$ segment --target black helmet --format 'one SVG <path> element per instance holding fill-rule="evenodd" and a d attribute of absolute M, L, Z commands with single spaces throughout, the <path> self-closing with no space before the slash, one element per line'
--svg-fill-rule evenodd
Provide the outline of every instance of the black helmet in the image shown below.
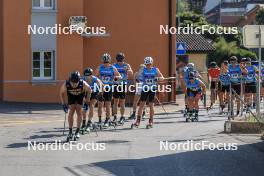
<path fill-rule="evenodd" d="M 86 68 L 83 73 L 84 76 L 91 76 L 93 73 L 93 69 L 89 68 Z"/>
<path fill-rule="evenodd" d="M 225 60 L 223 63 L 225 64 L 223 65 L 228 65 L 229 64 L 228 61 Z"/>
<path fill-rule="evenodd" d="M 122 61 L 126 58 L 125 57 L 124 53 L 118 53 L 116 56 L 117 63 L 118 62 L 124 62 Z"/>
<path fill-rule="evenodd" d="M 212 68 L 218 67 L 217 66 L 216 62 L 211 62 L 210 65 L 211 69 Z"/>
<path fill-rule="evenodd" d="M 70 81 L 74 83 L 78 83 L 80 80 L 80 73 L 77 71 L 75 71 L 71 73 L 70 77 Z"/>
<path fill-rule="evenodd" d="M 104 55 L 103 53 L 102 60 L 104 63 L 110 63 L 111 62 L 111 58 L 110 54 L 106 53 Z"/>

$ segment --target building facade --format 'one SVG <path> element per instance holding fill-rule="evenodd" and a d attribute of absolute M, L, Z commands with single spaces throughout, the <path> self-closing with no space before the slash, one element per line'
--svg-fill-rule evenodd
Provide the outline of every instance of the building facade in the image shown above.
<path fill-rule="evenodd" d="M 150 0 L 133 0 L 128 1 L 118 0 L 113 1 L 105 0 L 27 0 L 20 1 L 12 0 L 1 0 L 0 9 L 0 76 L 1 80 L 0 89 L 0 98 L 5 101 L 26 102 L 39 102 L 44 103 L 59 102 L 59 88 L 71 71 L 76 70 L 82 71 L 85 67 L 91 67 L 94 69 L 101 63 L 101 55 L 106 52 L 110 53 L 114 59 L 117 52 L 124 52 L 127 58 L 126 61 L 136 70 L 143 61 L 145 56 L 152 56 L 155 60 L 155 65 L 158 65 L 165 76 L 171 76 L 175 74 L 175 36 L 171 35 L 160 35 L 160 25 L 164 25 L 175 26 L 175 0 L 158 0 L 154 2 Z M 69 18 L 72 16 L 86 16 L 88 20 L 88 26 L 105 26 L 107 35 L 86 36 L 77 34 L 68 35 L 60 34 L 48 34 L 42 35 L 28 34 L 28 25 L 45 27 L 60 24 L 63 26 L 69 26 Z"/>
<path fill-rule="evenodd" d="M 251 12 L 257 8 L 255 7 L 261 6 L 264 2 L 263 0 L 222 0 L 221 2 L 212 9 L 206 12 L 207 21 L 210 23 L 215 24 L 220 24 L 224 26 L 236 26 L 243 27 L 242 25 L 247 23 L 247 18 L 249 13 L 253 13 Z"/>

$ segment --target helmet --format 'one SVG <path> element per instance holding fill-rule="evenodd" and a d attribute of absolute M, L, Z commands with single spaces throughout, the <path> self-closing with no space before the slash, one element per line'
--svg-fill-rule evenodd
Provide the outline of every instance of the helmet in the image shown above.
<path fill-rule="evenodd" d="M 124 62 L 122 61 L 126 58 L 125 57 L 124 53 L 118 53 L 116 56 L 117 63 L 118 62 Z"/>
<path fill-rule="evenodd" d="M 247 62 L 247 58 L 243 58 L 242 57 L 241 62 Z"/>
<path fill-rule="evenodd" d="M 150 64 L 154 63 L 153 62 L 153 58 L 151 57 L 145 57 L 144 62 L 145 65 Z"/>
<path fill-rule="evenodd" d="M 89 68 L 86 68 L 83 73 L 84 76 L 91 76 L 93 73 L 93 69 Z"/>
<path fill-rule="evenodd" d="M 246 57 L 245 62 L 251 62 L 251 58 L 247 58 Z"/>
<path fill-rule="evenodd" d="M 224 65 L 228 65 L 229 64 L 228 61 L 224 61 L 224 63 L 223 61 Z"/>
<path fill-rule="evenodd" d="M 102 60 L 104 63 L 110 63 L 111 62 L 111 58 L 110 54 L 106 53 L 104 55 L 103 53 Z"/>
<path fill-rule="evenodd" d="M 229 60 L 232 61 L 237 61 L 238 60 L 236 56 L 231 56 Z"/>
<path fill-rule="evenodd" d="M 194 63 L 188 63 L 187 66 L 189 68 L 194 69 Z"/>
<path fill-rule="evenodd" d="M 216 62 L 211 62 L 210 65 L 210 67 L 214 68 L 218 66 L 217 65 Z"/>
<path fill-rule="evenodd" d="M 77 71 L 75 71 L 71 73 L 70 77 L 70 81 L 74 83 L 78 83 L 80 80 L 80 73 Z"/>

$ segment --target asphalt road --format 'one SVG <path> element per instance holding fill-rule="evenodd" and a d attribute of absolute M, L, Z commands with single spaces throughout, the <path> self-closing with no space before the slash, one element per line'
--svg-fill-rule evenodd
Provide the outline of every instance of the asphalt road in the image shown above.
<path fill-rule="evenodd" d="M 40 150 L 36 151 L 28 150 L 28 141 L 47 144 L 59 140 L 65 140 L 65 136 L 62 135 L 64 115 L 58 106 L 54 105 L 50 106 L 46 105 L 39 106 L 20 104 L 15 105 L 2 103 L 0 108 L 0 176 L 26 176 L 30 175 L 39 176 L 80 176 L 84 175 L 99 176 L 111 175 L 120 176 L 234 176 L 264 176 L 264 142 L 260 140 L 259 135 L 227 134 L 223 133 L 225 117 L 217 114 L 217 109 L 213 110 L 208 114 L 203 109 L 200 114 L 200 122 L 186 123 L 180 110 L 181 106 L 167 106 L 165 107 L 169 114 L 165 114 L 160 107 L 155 108 L 158 112 L 155 116 L 155 121 L 154 128 L 146 130 L 145 125 L 147 121 L 143 121 L 141 125 L 138 129 L 131 130 L 130 126 L 132 122 L 128 122 L 123 126 L 117 127 L 117 129 L 111 128 L 101 132 L 88 134 L 81 137 L 79 143 L 84 144 L 92 144 L 101 143 L 105 144 L 105 150 L 101 151 L 95 150 L 91 151 L 74 149 L 70 151 L 60 150 L 55 151 L 49 150 L 48 151 Z M 186 143 L 189 139 L 196 143 L 200 143 L 206 141 L 216 144 L 221 143 L 234 143 L 238 146 L 237 150 L 212 150 L 207 149 L 198 151 L 189 149 L 189 150 L 180 149 L 176 150 L 160 150 L 160 141 L 166 141 L 170 144 Z"/>

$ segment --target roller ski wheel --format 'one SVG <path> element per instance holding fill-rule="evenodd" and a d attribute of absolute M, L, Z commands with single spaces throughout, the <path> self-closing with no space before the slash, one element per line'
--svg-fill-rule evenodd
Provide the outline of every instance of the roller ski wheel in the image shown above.
<path fill-rule="evenodd" d="M 73 141 L 73 134 L 68 134 L 67 139 L 66 137 L 66 142 L 70 142 Z"/>

